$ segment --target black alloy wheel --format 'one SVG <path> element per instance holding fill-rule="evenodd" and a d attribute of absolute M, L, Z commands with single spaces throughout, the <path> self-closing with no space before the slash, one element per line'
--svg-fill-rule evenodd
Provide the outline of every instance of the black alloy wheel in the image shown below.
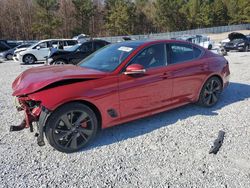
<path fill-rule="evenodd" d="M 46 131 L 45 129 L 46 136 L 50 144 L 56 149 L 62 152 L 69 153 L 78 151 L 87 145 L 95 136 L 97 132 L 98 126 L 97 119 L 95 113 L 87 106 L 80 103 L 71 103 L 64 106 L 51 115 L 46 126 Z"/>
<path fill-rule="evenodd" d="M 210 107 L 215 105 L 218 101 L 220 97 L 222 90 L 222 84 L 219 78 L 217 77 L 211 77 L 204 85 L 200 94 L 199 101 L 198 103 L 202 105 L 203 106 Z"/>

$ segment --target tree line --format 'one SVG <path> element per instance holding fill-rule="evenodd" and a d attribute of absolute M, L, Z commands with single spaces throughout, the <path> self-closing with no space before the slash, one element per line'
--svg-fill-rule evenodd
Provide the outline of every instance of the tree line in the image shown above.
<path fill-rule="evenodd" d="M 250 0 L 21 0 L 0 0 L 0 39 L 21 39 L 26 40 L 50 38 L 70 38 L 75 35 L 82 33 L 87 34 L 93 37 L 138 34 L 146 34 L 160 32 L 177 31 L 197 28 L 210 27 L 234 24 L 250 23 Z"/>

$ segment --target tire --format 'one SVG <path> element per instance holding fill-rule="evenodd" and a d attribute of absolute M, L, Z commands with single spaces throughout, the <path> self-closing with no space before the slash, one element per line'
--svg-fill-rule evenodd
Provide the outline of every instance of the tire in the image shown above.
<path fill-rule="evenodd" d="M 13 55 L 11 54 L 7 54 L 6 57 L 7 60 L 12 60 L 13 59 Z"/>
<path fill-rule="evenodd" d="M 70 103 L 65 105 L 64 105 L 51 114 L 45 126 L 45 134 L 49 144 L 57 150 L 65 153 L 69 153 L 76 152 L 80 150 L 86 146 L 96 135 L 98 128 L 98 121 L 96 116 L 92 109 L 85 105 L 80 103 Z"/>
<path fill-rule="evenodd" d="M 209 43 L 208 50 L 211 50 L 212 49 L 212 45 L 210 44 Z"/>
<path fill-rule="evenodd" d="M 55 61 L 51 63 L 54 65 L 62 65 L 66 64 L 65 60 L 59 59 L 60 60 L 55 60 Z"/>
<path fill-rule="evenodd" d="M 24 56 L 23 59 L 24 64 L 34 64 L 36 60 L 36 59 L 33 55 L 29 54 L 28 54 Z"/>
<path fill-rule="evenodd" d="M 246 52 L 248 52 L 249 48 L 249 46 L 247 44 L 244 50 Z"/>
<path fill-rule="evenodd" d="M 215 76 L 208 79 L 203 86 L 199 96 L 198 104 L 202 106 L 208 107 L 212 107 L 212 106 L 216 105 L 220 97 L 222 90 L 222 85 L 221 81 L 217 76 L 216 78 Z"/>

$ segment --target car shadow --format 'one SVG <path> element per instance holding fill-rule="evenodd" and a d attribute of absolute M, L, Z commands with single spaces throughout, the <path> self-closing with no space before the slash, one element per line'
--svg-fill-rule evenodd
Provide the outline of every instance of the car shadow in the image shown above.
<path fill-rule="evenodd" d="M 102 130 L 97 136 L 95 140 L 87 147 L 83 151 L 89 150 L 94 148 L 112 144 L 118 142 L 139 136 L 149 133 L 153 131 L 162 127 L 168 126 L 180 120 L 186 119 L 191 116 L 200 115 L 211 116 L 215 116 L 219 114 L 216 111 L 228 105 L 250 98 L 250 85 L 238 83 L 231 83 L 225 90 L 216 106 L 209 108 L 203 107 L 193 104 L 186 105 L 175 109 L 137 120 L 126 123 L 106 129 Z"/>

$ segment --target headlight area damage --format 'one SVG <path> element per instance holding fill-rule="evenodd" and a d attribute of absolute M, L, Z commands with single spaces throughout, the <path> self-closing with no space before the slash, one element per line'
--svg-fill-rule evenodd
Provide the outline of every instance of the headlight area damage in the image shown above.
<path fill-rule="evenodd" d="M 30 128 L 30 131 L 33 132 L 33 125 L 37 125 L 38 134 L 36 133 L 38 145 L 41 146 L 45 145 L 44 138 L 44 130 L 46 122 L 52 111 L 48 110 L 48 107 L 44 104 L 46 99 L 50 99 L 51 98 L 46 98 L 44 94 L 49 91 L 51 93 L 46 95 L 52 97 L 50 94 L 58 92 L 53 88 L 61 88 L 61 92 L 67 92 L 64 88 L 73 84 L 80 83 L 84 81 L 96 79 L 102 77 L 104 77 L 105 73 L 99 71 L 89 70 L 77 66 L 69 65 L 63 66 L 45 66 L 33 68 L 27 70 L 20 74 L 14 81 L 12 85 L 13 92 L 12 96 L 16 97 L 17 103 L 17 111 L 24 111 L 25 115 L 24 120 L 17 126 L 11 126 L 9 131 L 20 131 L 26 128 Z M 70 97 L 73 92 L 68 92 L 69 96 L 63 94 L 58 96 L 53 100 L 54 102 L 63 101 L 65 97 Z M 44 92 L 46 92 L 42 94 L 40 93 L 40 97 L 36 98 L 31 97 L 40 92 Z M 53 106 L 55 108 L 57 107 Z"/>
<path fill-rule="evenodd" d="M 24 111 L 25 116 L 22 122 L 17 126 L 11 126 L 10 129 L 11 133 L 13 131 L 20 131 L 24 129 L 25 128 L 30 128 L 30 132 L 33 132 L 33 126 L 34 122 L 37 126 L 37 129 L 39 133 L 36 133 L 35 136 L 37 136 L 37 142 L 39 146 L 41 146 L 45 145 L 44 141 L 43 128 L 47 118 L 50 114 L 49 110 L 42 106 L 41 105 L 40 101 L 35 101 L 31 100 L 28 96 L 24 96 L 16 98 L 17 102 L 16 106 L 17 110 L 18 111 Z"/>

